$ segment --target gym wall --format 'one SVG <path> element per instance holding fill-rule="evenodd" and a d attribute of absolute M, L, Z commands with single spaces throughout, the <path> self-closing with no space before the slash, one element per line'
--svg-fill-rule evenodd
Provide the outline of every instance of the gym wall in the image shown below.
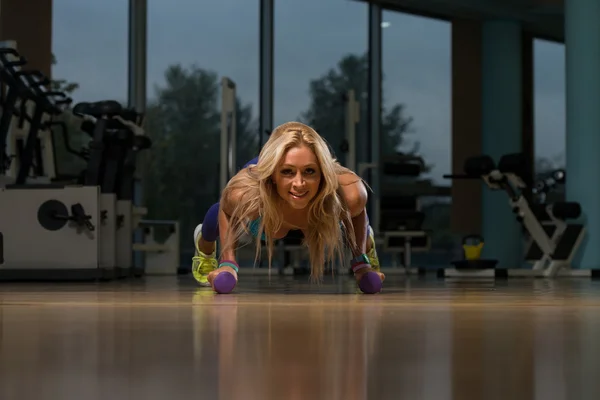
<path fill-rule="evenodd" d="M 0 41 L 11 40 L 16 41 L 20 53 L 26 56 L 29 67 L 40 70 L 45 75 L 51 78 L 52 50 L 52 24 L 53 0 L 0 0 Z"/>

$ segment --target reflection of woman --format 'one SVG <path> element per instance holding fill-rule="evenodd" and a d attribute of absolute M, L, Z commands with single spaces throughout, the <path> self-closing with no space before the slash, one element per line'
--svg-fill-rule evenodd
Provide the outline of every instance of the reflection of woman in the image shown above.
<path fill-rule="evenodd" d="M 210 316 L 205 326 L 218 330 L 218 398 L 253 400 L 277 399 L 302 400 L 310 398 L 334 400 L 361 400 L 366 398 L 369 371 L 374 370 L 369 364 L 370 355 L 373 351 L 368 339 L 378 335 L 381 319 L 381 309 L 369 310 L 362 306 L 333 308 L 320 302 L 314 305 L 304 303 L 284 306 L 267 302 L 250 306 L 245 302 L 236 305 L 235 298 L 228 297 L 218 305 L 204 308 Z M 290 315 L 290 307 L 294 310 Z"/>
<path fill-rule="evenodd" d="M 237 282 L 238 265 L 235 259 L 235 249 L 238 241 L 243 234 L 250 233 L 256 238 L 258 253 L 262 238 L 268 243 L 269 260 L 273 252 L 273 240 L 285 237 L 290 230 L 299 230 L 303 232 L 310 256 L 311 276 L 318 279 L 322 276 L 325 262 L 333 262 L 335 257 L 343 259 L 343 244 L 349 245 L 354 258 L 351 262 L 355 277 L 362 291 L 366 293 L 375 293 L 380 291 L 384 275 L 379 272 L 379 263 L 366 211 L 367 193 L 364 183 L 356 174 L 340 165 L 332 156 L 325 141 L 312 128 L 297 122 L 290 122 L 276 128 L 263 148 L 258 158 L 250 162 L 230 180 L 223 192 L 220 201 L 209 209 L 202 224 L 196 230 L 195 240 L 197 249 L 192 268 L 194 276 L 200 284 L 209 284 L 219 293 L 229 293 Z M 215 243 L 218 236 L 222 245 L 219 263 L 216 258 Z"/>

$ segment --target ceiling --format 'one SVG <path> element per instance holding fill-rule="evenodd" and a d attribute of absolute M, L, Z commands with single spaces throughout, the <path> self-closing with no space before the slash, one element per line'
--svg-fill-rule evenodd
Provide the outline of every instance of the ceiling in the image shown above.
<path fill-rule="evenodd" d="M 360 1 L 376 3 L 386 8 L 428 16 L 447 19 L 456 18 L 480 19 L 499 18 L 509 18 L 521 21 L 525 29 L 539 37 L 562 42 L 564 37 L 564 25 L 563 0 L 358 0 Z"/>

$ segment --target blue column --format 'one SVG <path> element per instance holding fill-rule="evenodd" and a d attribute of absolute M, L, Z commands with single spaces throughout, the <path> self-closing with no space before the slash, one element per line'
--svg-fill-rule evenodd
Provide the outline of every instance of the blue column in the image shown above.
<path fill-rule="evenodd" d="M 504 20 L 484 21 L 482 32 L 482 153 L 489 155 L 497 162 L 503 154 L 521 152 L 522 120 L 522 49 L 521 26 L 517 21 Z M 485 187 L 482 194 L 482 232 L 485 242 L 483 257 L 498 259 L 498 266 L 504 268 L 519 268 L 524 262 L 521 229 L 508 203 L 509 199 L 506 193 L 499 191 L 492 191 Z"/>
<path fill-rule="evenodd" d="M 580 249 L 579 256 L 572 262 L 575 268 L 600 268 L 600 247 L 597 242 L 600 237 L 600 28 L 600 2 L 596 0 L 565 0 L 566 85 L 566 167 L 567 173 L 566 192 L 567 200 L 580 202 L 583 213 L 582 222 L 586 224 L 587 235 Z"/>

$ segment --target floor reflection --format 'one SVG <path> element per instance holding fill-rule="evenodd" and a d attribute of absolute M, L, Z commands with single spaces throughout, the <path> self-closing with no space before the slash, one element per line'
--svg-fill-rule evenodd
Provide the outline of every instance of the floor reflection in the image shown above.
<path fill-rule="evenodd" d="M 501 284 L 463 285 L 432 281 L 396 281 L 394 287 L 379 296 L 358 296 L 347 283 L 332 283 L 312 295 L 305 285 L 296 296 L 293 282 L 274 282 L 287 290 L 282 293 L 272 288 L 264 293 L 255 288 L 269 285 L 263 281 L 247 282 L 236 295 L 216 296 L 209 290 L 197 289 L 185 282 L 156 279 L 141 284 L 26 286 L 7 286 L 0 296 L 0 399 L 147 399 L 192 398 L 228 400 L 305 399 L 309 398 L 333 400 L 391 399 L 487 399 L 600 399 L 600 385 L 596 370 L 600 368 L 600 353 L 597 338 L 600 332 L 600 286 L 585 280 L 569 283 L 510 282 Z"/>

